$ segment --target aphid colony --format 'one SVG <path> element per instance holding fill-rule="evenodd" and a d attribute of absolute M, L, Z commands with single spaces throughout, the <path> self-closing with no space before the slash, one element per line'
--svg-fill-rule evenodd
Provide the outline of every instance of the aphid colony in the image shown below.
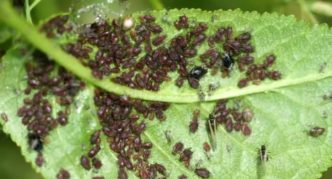
<path fill-rule="evenodd" d="M 220 100 L 216 105 L 213 112 L 210 114 L 209 118 L 206 123 L 207 123 L 206 126 L 209 132 L 212 137 L 215 136 L 217 125 L 224 125 L 227 132 L 237 131 L 241 131 L 243 135 L 248 136 L 251 134 L 251 130 L 249 126 L 250 121 L 252 120 L 254 115 L 253 113 L 249 108 L 245 108 L 242 110 L 235 107 L 233 108 L 228 108 L 227 105 L 227 101 L 225 100 Z"/>
<path fill-rule="evenodd" d="M 112 81 L 132 88 L 156 91 L 160 90 L 160 85 L 165 81 L 171 81 L 169 73 L 174 72 L 178 73 L 178 76 L 174 83 L 179 87 L 183 86 L 184 82 L 188 81 L 189 87 L 197 89 L 200 85 L 199 80 L 210 71 L 213 76 L 220 70 L 222 78 L 229 77 L 229 76 L 235 64 L 237 64 L 239 71 L 244 73 L 244 77 L 237 83 L 240 88 L 247 86 L 251 80 L 253 84 L 258 84 L 267 78 L 274 80 L 281 79 L 281 74 L 277 71 L 269 70 L 275 61 L 275 56 L 271 55 L 267 57 L 263 64 L 255 64 L 252 54 L 255 50 L 254 46 L 250 43 L 251 35 L 249 32 L 244 32 L 236 36 L 232 27 L 219 27 L 212 36 L 207 34 L 208 24 L 201 22 L 193 22 L 185 15 L 181 16 L 173 23 L 175 31 L 178 31 L 178 35 L 168 39 L 166 34 L 153 16 L 149 15 L 143 15 L 137 19 L 131 18 L 119 19 L 115 19 L 110 23 L 103 21 L 86 25 L 78 29 L 79 34 L 77 42 L 69 43 L 63 46 L 64 49 L 79 59 L 83 65 L 90 67 L 93 75 L 97 78 L 111 77 Z M 41 28 L 47 33 L 49 37 L 55 37 L 65 32 L 71 32 L 71 25 L 67 22 L 68 18 L 66 16 L 53 18 Z M 202 54 L 197 54 L 197 51 L 202 49 L 205 42 L 209 48 Z M 193 65 L 193 63 L 200 63 L 201 66 Z M 194 62 L 197 58 L 201 62 Z"/>
<path fill-rule="evenodd" d="M 84 84 L 62 68 L 57 68 L 53 62 L 48 59 L 45 55 L 38 51 L 33 52 L 33 60 L 26 64 L 27 78 L 27 86 L 24 91 L 26 96 L 23 101 L 23 106 L 18 109 L 17 114 L 22 120 L 22 124 L 26 126 L 28 131 L 28 143 L 31 149 L 37 151 L 38 155 L 36 159 L 36 163 L 39 167 L 42 165 L 44 160 L 42 156 L 43 144 L 48 134 L 59 125 L 63 126 L 67 124 L 68 120 L 69 109 L 68 107 L 72 102 L 78 91 L 84 87 Z M 55 112 L 50 102 L 48 97 L 50 94 L 55 96 L 56 102 L 63 108 L 60 110 Z M 54 112 L 58 116 L 53 116 Z"/>
<path fill-rule="evenodd" d="M 100 123 L 102 126 L 102 133 L 107 136 L 107 140 L 110 144 L 110 149 L 117 154 L 118 162 L 118 178 L 128 178 L 127 174 L 127 170 L 134 171 L 137 176 L 141 178 L 154 178 L 158 176 L 165 177 L 167 173 L 165 167 L 161 164 L 157 163 L 149 164 L 149 158 L 151 154 L 151 149 L 153 146 L 151 142 L 144 142 L 141 136 L 146 128 L 146 124 L 143 119 L 140 119 L 140 115 L 144 116 L 144 119 L 148 119 L 153 120 L 155 117 L 161 121 L 166 119 L 164 112 L 169 107 L 169 103 L 155 102 L 144 102 L 140 100 L 132 99 L 126 96 L 120 96 L 97 89 L 95 91 L 94 101 L 97 108 L 97 113 Z M 88 170 L 90 169 L 90 163 L 89 158 L 94 157 L 99 150 L 94 147 L 88 153 L 88 157 L 85 156 L 81 156 L 81 165 Z M 96 132 L 91 137 L 91 143 L 97 143 L 94 141 L 100 141 Z"/>

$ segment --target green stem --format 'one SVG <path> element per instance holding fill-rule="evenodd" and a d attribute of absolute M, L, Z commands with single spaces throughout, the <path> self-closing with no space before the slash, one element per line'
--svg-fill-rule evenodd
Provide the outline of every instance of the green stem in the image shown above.
<path fill-rule="evenodd" d="M 28 22 L 32 24 L 32 20 L 31 16 L 30 5 L 29 0 L 25 0 L 25 4 L 24 2 L 25 8 L 25 15 Z"/>
<path fill-rule="evenodd" d="M 162 0 L 150 0 L 150 2 L 153 8 L 157 10 L 161 10 L 164 9 L 164 6 L 162 2 L 160 1 Z"/>
<path fill-rule="evenodd" d="M 309 21 L 313 24 L 318 24 L 318 20 L 316 18 L 312 13 L 308 7 L 305 1 L 303 0 L 299 0 L 297 1 L 299 4 L 301 9 L 301 13 L 305 14 L 308 18 Z"/>

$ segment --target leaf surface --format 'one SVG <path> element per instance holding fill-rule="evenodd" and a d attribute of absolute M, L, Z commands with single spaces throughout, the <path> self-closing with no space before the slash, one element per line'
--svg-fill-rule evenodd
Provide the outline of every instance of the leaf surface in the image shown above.
<path fill-rule="evenodd" d="M 209 74 L 200 81 L 204 91 L 210 82 L 219 82 L 221 87 L 210 96 L 206 96 L 206 102 L 199 102 L 197 91 L 185 86 L 179 89 L 172 83 L 165 83 L 158 93 L 135 90 L 105 81 L 101 83 L 90 81 L 85 89 L 78 94 L 71 109 L 71 113 L 68 126 L 58 127 L 47 139 L 44 152 L 46 164 L 42 167 L 34 167 L 47 178 L 54 178 L 60 168 L 66 168 L 73 178 L 90 178 L 101 174 L 107 178 L 115 178 L 117 174 L 117 163 L 116 154 L 111 151 L 104 136 L 101 153 L 98 154 L 104 165 L 99 171 L 85 171 L 79 164 L 79 159 L 82 154 L 87 152 L 89 144 L 89 137 L 93 131 L 100 128 L 93 100 L 93 84 L 97 84 L 110 91 L 146 100 L 158 100 L 171 102 L 171 106 L 166 112 L 167 121 L 161 122 L 155 120 L 147 122 L 147 128 L 142 138 L 153 143 L 150 161 L 161 163 L 166 167 L 169 178 L 175 178 L 182 174 L 192 178 L 197 177 L 193 171 L 197 166 L 207 168 L 211 173 L 211 178 L 319 178 L 321 172 L 331 166 L 332 146 L 332 99 L 322 97 L 332 95 L 332 55 L 330 51 L 332 42 L 332 34 L 330 29 L 325 26 L 317 26 L 311 27 L 301 22 L 297 22 L 291 17 L 278 16 L 274 14 L 268 14 L 244 13 L 240 11 L 220 11 L 210 12 L 184 9 L 178 10 L 149 12 L 160 20 L 166 17 L 172 22 L 181 15 L 186 14 L 189 18 L 208 23 L 211 29 L 227 25 L 233 26 L 237 32 L 250 30 L 253 36 L 253 43 L 256 49 L 255 55 L 256 61 L 262 61 L 267 54 L 274 53 L 277 57 L 277 62 L 273 68 L 280 70 L 282 74 L 282 79 L 278 81 L 265 81 L 259 85 L 253 85 L 240 89 L 236 86 L 241 75 L 235 71 L 229 79 L 215 78 Z M 17 109 L 22 103 L 24 97 L 23 90 L 26 85 L 26 74 L 24 68 L 24 62 L 31 59 L 28 53 L 23 55 L 19 49 L 12 49 L 3 58 L 0 68 L 0 80 L 2 84 L 0 91 L 0 110 L 8 115 L 8 122 L 0 121 L 4 129 L 21 148 L 26 159 L 34 165 L 36 153 L 30 150 L 27 145 L 27 131 L 16 114 Z M 254 114 L 254 120 L 249 124 L 252 132 L 248 138 L 237 132 L 228 133 L 223 125 L 218 127 L 216 134 L 216 148 L 207 156 L 203 149 L 203 142 L 210 142 L 205 123 L 213 109 L 217 99 L 229 98 L 229 105 L 239 104 L 240 108 L 250 108 Z M 179 160 L 179 157 L 171 154 L 173 145 L 179 141 L 194 151 L 190 167 L 186 168 Z M 194 134 L 189 133 L 188 127 L 195 109 L 199 109 L 201 113 L 198 131 Z M 325 127 L 325 133 L 318 137 L 312 137 L 308 135 L 308 131 L 315 126 Z M 263 144 L 267 147 L 269 159 L 266 163 L 260 162 L 258 151 Z M 164 23 L 163 28 L 169 37 L 174 37 L 173 25 Z M 165 131 L 169 131 L 172 139 L 169 144 L 165 137 Z M 130 172 L 130 178 L 135 178 L 134 174 Z M 135 17 L 142 14 L 134 14 Z"/>

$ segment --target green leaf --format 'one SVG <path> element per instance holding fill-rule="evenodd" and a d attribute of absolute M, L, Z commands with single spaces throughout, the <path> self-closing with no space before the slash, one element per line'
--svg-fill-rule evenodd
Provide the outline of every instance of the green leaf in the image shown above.
<path fill-rule="evenodd" d="M 102 160 L 104 165 L 100 171 L 85 171 L 79 164 L 79 159 L 82 154 L 87 152 L 89 148 L 89 137 L 93 131 L 100 128 L 96 113 L 96 108 L 93 103 L 94 85 L 101 87 L 109 91 L 146 100 L 168 101 L 172 104 L 165 112 L 167 120 L 163 122 L 155 120 L 147 122 L 147 128 L 143 135 L 144 139 L 153 143 L 152 153 L 149 161 L 161 163 L 166 167 L 169 178 L 175 178 L 182 174 L 186 175 L 190 178 L 197 178 L 193 170 L 197 167 L 206 167 L 211 173 L 211 178 L 319 178 L 321 172 L 332 166 L 332 100 L 322 96 L 331 95 L 332 79 L 332 55 L 330 51 L 332 42 L 332 34 L 330 29 L 325 26 L 317 26 L 311 27 L 301 22 L 297 22 L 291 17 L 287 17 L 270 14 L 244 13 L 238 10 L 234 11 L 220 11 L 210 12 L 183 9 L 185 10 L 155 11 L 149 13 L 157 17 L 158 21 L 166 17 L 172 22 L 180 16 L 184 14 L 199 21 L 208 23 L 211 29 L 227 25 L 233 26 L 237 32 L 250 30 L 253 36 L 253 43 L 256 47 L 255 58 L 261 62 L 266 55 L 273 53 L 277 56 L 277 62 L 274 68 L 280 70 L 283 76 L 280 81 L 264 81 L 259 85 L 238 89 L 237 84 L 241 74 L 235 72 L 230 79 L 215 78 L 209 75 L 203 78 L 201 82 L 203 89 L 207 87 L 209 83 L 218 81 L 222 86 L 210 96 L 206 96 L 205 102 L 200 102 L 197 96 L 197 90 L 191 89 L 187 86 L 179 89 L 172 83 L 165 83 L 159 93 L 135 90 L 112 83 L 107 80 L 99 81 L 92 77 L 85 67 L 78 66 L 78 70 L 70 66 L 79 65 L 73 57 L 66 55 L 57 47 L 52 51 L 53 44 L 30 28 L 31 38 L 21 30 L 28 40 L 54 58 L 58 63 L 88 82 L 87 87 L 76 96 L 75 103 L 72 107 L 68 126 L 56 128 L 48 137 L 43 153 L 46 161 L 44 167 L 34 167 L 47 178 L 54 178 L 61 167 L 68 170 L 73 178 L 90 178 L 97 175 L 102 175 L 108 178 L 115 178 L 117 174 L 117 161 L 116 154 L 110 150 L 104 136 L 102 143 L 102 151 L 98 155 Z M 28 132 L 16 115 L 17 108 L 22 105 L 24 95 L 22 91 L 26 85 L 24 66 L 24 62 L 30 59 L 29 52 L 24 55 L 17 47 L 6 54 L 1 64 L 0 73 L 0 81 L 2 81 L 0 109 L 8 115 L 9 122 L 0 121 L 4 129 L 21 148 L 26 159 L 34 165 L 36 153 L 28 149 L 26 137 Z M 237 132 L 228 133 L 224 127 L 219 125 L 216 134 L 216 145 L 209 158 L 205 154 L 203 147 L 203 142 L 211 142 L 210 138 L 205 127 L 205 122 L 219 99 L 229 99 L 228 105 L 233 106 L 239 105 L 241 109 L 250 108 L 254 114 L 254 119 L 249 124 L 252 131 L 251 135 L 246 137 Z M 190 167 L 186 168 L 177 156 L 171 154 L 173 146 L 178 141 L 182 142 L 194 152 Z M 198 131 L 194 134 L 190 133 L 188 127 L 192 118 L 192 112 L 198 108 L 201 112 Z M 315 137 L 308 135 L 308 131 L 315 126 L 325 127 L 325 132 L 321 136 Z M 266 145 L 269 158 L 267 162 L 260 162 L 258 151 L 262 145 Z M 174 30 L 166 23 L 162 25 L 169 38 L 174 37 Z M 169 131 L 172 140 L 169 144 L 165 137 L 165 131 Z M 54 102 L 54 109 L 60 108 Z M 208 47 L 203 45 L 201 52 Z M 135 178 L 134 174 L 130 172 L 130 177 Z M 143 13 L 132 15 L 136 17 Z"/>

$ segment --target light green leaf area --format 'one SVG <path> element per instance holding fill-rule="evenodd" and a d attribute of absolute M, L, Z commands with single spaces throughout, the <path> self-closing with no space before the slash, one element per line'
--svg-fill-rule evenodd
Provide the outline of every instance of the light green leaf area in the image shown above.
<path fill-rule="evenodd" d="M 205 125 L 205 121 L 213 109 L 215 102 L 183 103 L 197 101 L 197 91 L 186 87 L 179 89 L 172 85 L 166 84 L 160 92 L 156 93 L 141 91 L 135 96 L 145 99 L 153 99 L 173 102 L 166 112 L 167 119 L 163 122 L 147 120 L 147 128 L 143 136 L 146 141 L 151 141 L 153 145 L 150 163 L 159 162 L 167 168 L 168 178 L 176 178 L 183 173 L 190 178 L 197 178 L 194 172 L 195 167 L 206 167 L 211 173 L 212 178 L 320 178 L 322 172 L 332 165 L 332 99 L 324 100 L 322 96 L 332 94 L 332 55 L 330 51 L 332 42 L 331 30 L 326 27 L 316 26 L 312 28 L 302 23 L 297 22 L 292 18 L 266 14 L 261 16 L 255 13 L 243 13 L 239 11 L 227 11 L 205 12 L 197 10 L 172 10 L 167 13 L 168 18 L 174 20 L 180 15 L 185 14 L 190 17 L 211 24 L 209 28 L 216 28 L 221 25 L 231 25 L 239 32 L 248 30 L 252 32 L 256 49 L 255 57 L 261 61 L 266 54 L 275 53 L 278 59 L 274 67 L 282 72 L 283 78 L 278 81 L 267 81 L 259 85 L 240 89 L 236 87 L 238 77 L 235 71 L 230 79 L 223 80 L 209 76 L 203 78 L 201 83 L 203 87 L 211 81 L 219 81 L 222 85 L 211 97 L 207 96 L 207 100 L 211 100 L 232 97 L 229 103 L 238 102 L 242 108 L 247 107 L 253 110 L 254 118 L 249 125 L 253 132 L 248 138 L 237 132 L 227 133 L 223 126 L 219 126 L 216 133 L 216 148 L 207 156 L 203 149 L 203 142 L 210 142 Z M 61 167 L 68 170 L 73 178 L 87 178 L 102 175 L 106 178 L 113 178 L 117 177 L 116 155 L 109 149 L 109 145 L 104 137 L 102 144 L 102 151 L 97 156 L 102 159 L 104 165 L 100 171 L 85 171 L 79 164 L 79 157 L 89 151 L 89 136 L 95 130 L 100 128 L 93 103 L 93 88 L 89 83 L 86 89 L 77 96 L 75 103 L 71 108 L 71 113 L 68 126 L 59 127 L 51 133 L 45 145 L 44 155 L 46 162 L 44 166 L 40 168 L 35 166 L 34 161 L 36 153 L 28 149 L 26 136 L 28 132 L 16 115 L 17 108 L 21 105 L 24 97 L 22 91 L 26 83 L 24 68 L 24 61 L 29 59 L 29 54 L 22 56 L 22 51 L 13 49 L 4 56 L 0 69 L 0 80 L 2 84 L 0 91 L 0 112 L 5 112 L 9 118 L 7 124 L 0 120 L 4 130 L 21 147 L 24 157 L 41 173 L 47 178 L 54 178 Z M 173 145 L 179 141 L 194 151 L 190 167 L 186 168 L 179 160 L 179 156 L 171 155 Z M 202 113 L 199 122 L 199 130 L 194 134 L 189 133 L 188 128 L 194 109 L 200 109 Z M 320 137 L 310 137 L 307 132 L 315 125 L 327 129 Z M 269 157 L 266 163 L 260 161 L 258 151 L 261 145 L 266 145 Z M 150 13 L 161 18 L 165 16 L 166 11 Z M 169 131 L 172 140 L 169 144 L 165 137 L 165 131 Z M 172 34 L 171 27 L 164 26 L 165 32 Z M 130 173 L 130 178 L 135 178 L 135 174 Z M 113 88 L 121 89 L 121 85 L 117 85 Z M 213 15 L 214 21 L 210 22 Z"/>

